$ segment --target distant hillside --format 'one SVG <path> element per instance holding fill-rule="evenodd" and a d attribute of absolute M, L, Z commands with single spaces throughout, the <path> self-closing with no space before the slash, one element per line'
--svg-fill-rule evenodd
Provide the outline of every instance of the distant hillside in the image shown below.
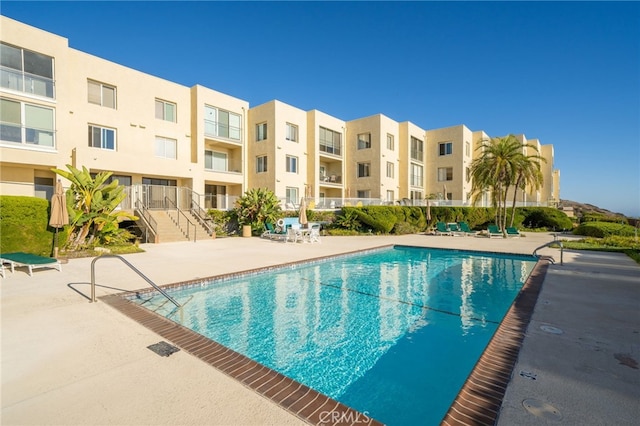
<path fill-rule="evenodd" d="M 586 213 L 597 213 L 606 215 L 615 216 L 625 217 L 624 214 L 612 212 L 606 209 L 590 204 L 584 203 L 580 203 L 575 201 L 567 200 L 560 200 L 560 207 L 572 207 L 576 216 L 580 216 Z"/>

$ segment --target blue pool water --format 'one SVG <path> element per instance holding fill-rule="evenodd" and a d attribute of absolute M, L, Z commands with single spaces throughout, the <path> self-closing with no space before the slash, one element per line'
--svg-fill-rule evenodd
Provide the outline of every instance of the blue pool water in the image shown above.
<path fill-rule="evenodd" d="M 389 425 L 419 424 L 438 424 L 446 412 L 533 268 L 536 259 L 530 257 L 396 246 L 390 248 L 307 263 L 168 291 L 184 306 L 181 315 L 161 296 L 143 296 L 137 302 L 183 325 L 368 415 Z"/>

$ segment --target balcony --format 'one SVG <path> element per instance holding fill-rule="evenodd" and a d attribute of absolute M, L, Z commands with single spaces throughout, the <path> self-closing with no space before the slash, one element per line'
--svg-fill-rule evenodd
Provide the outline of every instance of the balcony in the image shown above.
<path fill-rule="evenodd" d="M 53 99 L 55 98 L 55 81 L 49 78 L 35 75 L 20 71 L 5 67 L 0 67 L 0 86 L 3 88 Z"/>

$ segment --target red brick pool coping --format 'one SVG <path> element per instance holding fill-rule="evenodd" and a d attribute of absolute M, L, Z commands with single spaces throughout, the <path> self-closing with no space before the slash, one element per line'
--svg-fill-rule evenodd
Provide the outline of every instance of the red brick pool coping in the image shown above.
<path fill-rule="evenodd" d="M 246 357 L 135 303 L 126 298 L 129 292 L 100 297 L 101 300 L 190 354 L 205 362 L 280 406 L 307 423 L 315 425 L 382 425 L 378 421 Z M 443 425 L 495 425 L 507 385 L 509 381 L 548 266 L 548 260 L 538 262 L 480 358 L 442 421 Z M 192 284 L 196 285 L 204 280 L 172 284 L 161 287 L 168 288 Z"/>

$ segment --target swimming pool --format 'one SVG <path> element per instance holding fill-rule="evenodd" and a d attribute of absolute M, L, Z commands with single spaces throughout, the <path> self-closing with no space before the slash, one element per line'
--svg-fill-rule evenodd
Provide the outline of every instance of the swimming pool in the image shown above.
<path fill-rule="evenodd" d="M 289 266 L 258 274 L 251 274 L 168 290 L 184 306 L 181 312 L 176 311 L 160 297 L 140 296 L 138 303 L 337 400 L 387 424 L 436 424 L 441 420 L 535 264 L 533 257 L 477 253 L 396 246 L 390 248 Z"/>

